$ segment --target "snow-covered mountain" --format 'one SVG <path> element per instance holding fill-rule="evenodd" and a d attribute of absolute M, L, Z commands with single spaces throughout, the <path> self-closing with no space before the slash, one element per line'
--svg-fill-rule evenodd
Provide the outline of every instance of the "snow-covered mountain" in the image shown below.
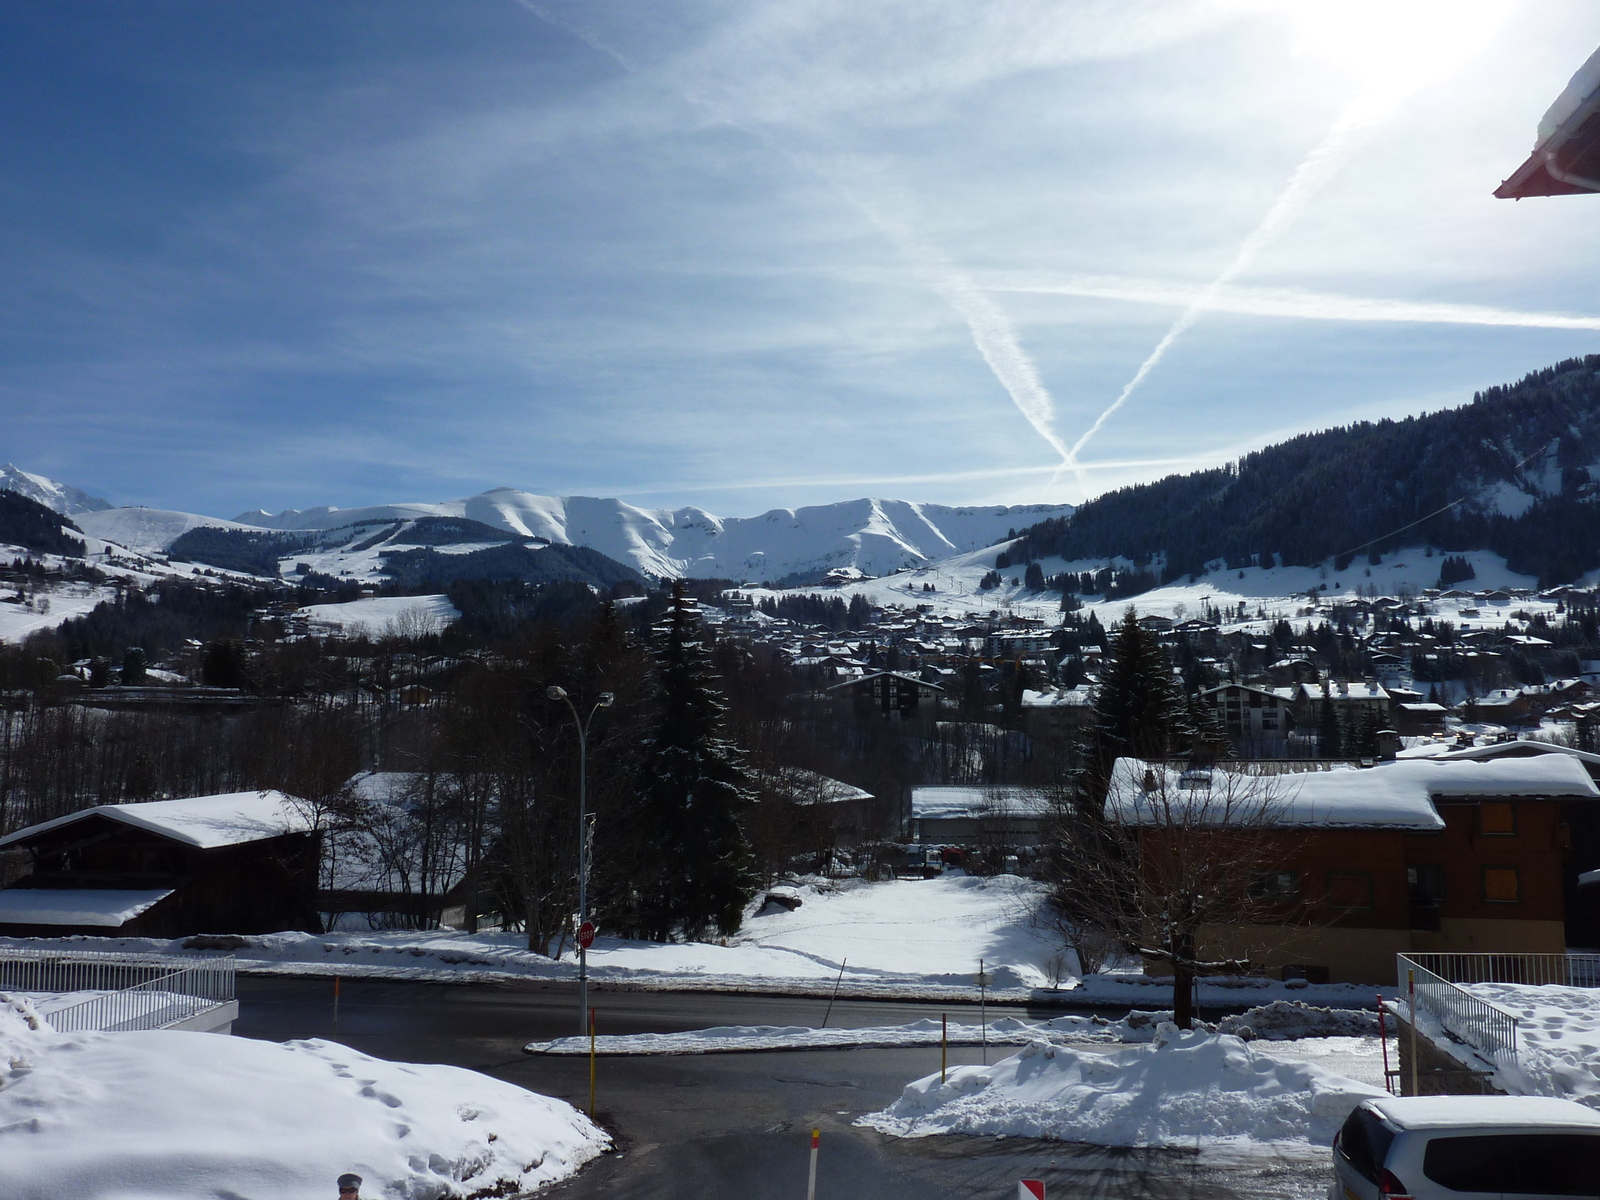
<path fill-rule="evenodd" d="M 614 499 L 542 496 L 504 487 L 459 501 L 391 504 L 352 509 L 319 508 L 278 513 L 252 512 L 234 518 L 238 524 L 285 531 L 329 530 L 372 521 L 413 520 L 424 517 L 463 517 L 516 536 L 541 539 L 554 544 L 587 546 L 650 575 L 731 578 L 740 580 L 772 581 L 850 567 L 875 577 L 903 567 L 920 565 L 995 543 L 1015 529 L 1074 511 L 1067 505 L 977 506 L 958 507 L 869 498 L 796 509 L 776 509 L 754 517 L 722 518 L 697 508 L 645 509 Z"/>
<path fill-rule="evenodd" d="M 45 506 L 62 515 L 75 518 L 79 514 L 109 509 L 109 503 L 77 488 L 61 484 L 44 476 L 24 471 L 8 463 L 0 466 L 0 489 L 16 492 Z"/>

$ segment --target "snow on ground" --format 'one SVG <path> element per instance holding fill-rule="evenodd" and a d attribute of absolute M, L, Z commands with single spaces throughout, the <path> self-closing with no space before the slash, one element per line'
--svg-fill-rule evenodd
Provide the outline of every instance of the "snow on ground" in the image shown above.
<path fill-rule="evenodd" d="M 112 1199 L 247 1196 L 254 1200 L 295 1200 L 333 1193 L 336 1176 L 349 1170 L 364 1176 L 364 1194 L 408 1200 L 494 1195 L 525 1191 L 567 1177 L 610 1144 L 607 1136 L 568 1104 L 462 1068 L 386 1062 L 322 1039 L 276 1044 L 222 1035 L 163 1031 L 58 1034 L 24 1002 L 0 994 L 0 1194 L 8 1200 L 51 1200 L 59 1196 Z"/>
<path fill-rule="evenodd" d="M 990 1067 L 955 1067 L 942 1085 L 937 1073 L 910 1084 L 890 1108 L 858 1119 L 857 1123 L 899 1137 L 919 1137 L 950 1133 L 1034 1137 L 1120 1146 L 1221 1146 L 1240 1151 L 1260 1147 L 1279 1153 L 1297 1148 L 1322 1153 L 1349 1112 L 1364 1098 L 1388 1094 L 1379 1088 L 1263 1047 L 1231 1036 L 1200 1031 L 1183 1032 L 1166 1022 L 1148 1045 L 1101 1051 L 1033 1042 L 1024 1051 Z"/>
<path fill-rule="evenodd" d="M 1086 602 L 1085 610 L 1109 628 L 1131 605 L 1142 615 L 1158 615 L 1178 620 L 1201 616 L 1207 604 L 1234 615 L 1224 621 L 1224 629 L 1262 625 L 1257 611 L 1264 610 L 1268 621 L 1283 617 L 1299 626 L 1296 614 L 1314 589 L 1322 602 L 1363 594 L 1395 596 L 1404 588 L 1416 593 L 1438 585 L 1442 556 L 1428 556 L 1424 547 L 1410 547 L 1384 556 L 1381 564 L 1369 567 L 1364 556 L 1343 571 L 1334 571 L 1331 561 L 1315 566 L 1215 570 L 1190 583 L 1184 580 L 1125 599 Z M 923 566 L 843 586 L 837 590 L 844 599 L 859 593 L 875 604 L 911 609 L 925 604 L 934 615 L 962 617 L 999 610 L 1058 622 L 1060 594 L 1053 591 L 1032 592 L 1022 587 L 1027 564 L 1020 563 L 999 570 L 1002 586 L 983 590 L 978 585 L 1010 543 L 1001 543 Z M 1432 602 L 1432 610 L 1466 630 L 1501 625 L 1512 610 L 1553 613 L 1554 602 L 1519 600 L 1491 604 L 1466 598 Z M 1456 586 L 1467 591 L 1537 588 L 1536 578 L 1509 571 L 1503 558 L 1486 551 L 1465 552 L 1476 576 Z M 1050 558 L 1038 560 L 1044 575 L 1097 571 L 1108 566 L 1131 570 L 1133 564 L 1126 559 L 1068 561 Z M 741 589 L 758 600 L 769 593 L 759 589 Z M 1239 603 L 1246 605 L 1246 618 L 1235 619 Z M 816 592 L 816 586 L 793 591 Z"/>
<path fill-rule="evenodd" d="M 1600 989 L 1547 985 L 1540 986 L 1498 983 L 1461 984 L 1467 991 L 1518 1018 L 1519 1054 L 1515 1065 L 1503 1061 L 1495 1064 L 1498 1083 L 1508 1091 L 1570 1099 L 1600 1109 Z M 1465 1058 L 1471 1053 L 1445 1037 L 1435 1039 Z M 1430 1029 L 1425 1009 L 1422 1031 Z"/>
<path fill-rule="evenodd" d="M 777 908 L 751 917 L 734 940 L 735 945 L 780 950 L 837 969 L 842 960 L 884 974 L 908 975 L 955 984 L 972 984 L 982 960 L 995 988 L 1048 986 L 1047 962 L 1061 951 L 1030 919 L 1044 891 L 1043 885 L 1012 875 L 985 877 L 948 874 L 926 880 L 809 882 L 796 889 L 802 906 L 790 912 Z"/>
<path fill-rule="evenodd" d="M 66 584 L 39 593 L 30 604 L 17 603 L 12 598 L 16 593 L 0 590 L 0 642 L 19 643 L 35 632 L 54 629 L 64 621 L 87 614 L 98 604 L 115 598 L 115 589 L 87 584 Z"/>
<path fill-rule="evenodd" d="M 1136 973 L 1063 978 L 1059 988 L 1050 987 L 1050 960 L 1061 952 L 1032 925 L 1031 910 L 1039 886 L 1012 876 L 984 878 L 947 874 L 926 881 L 811 881 L 795 888 L 804 901 L 799 910 L 751 914 L 740 933 L 727 941 L 658 944 L 599 936 L 587 956 L 590 975 L 602 985 L 679 990 L 715 990 L 811 995 L 851 996 L 975 1002 L 979 959 L 991 977 L 991 1000 L 1152 1009 L 1170 1006 L 1171 981 Z M 530 951 L 520 933 L 494 932 L 471 934 L 447 929 L 420 931 L 289 933 L 173 940 L 133 938 L 2 939 L 0 945 L 165 954 L 181 958 L 225 952 L 235 954 L 240 968 L 249 972 L 445 980 L 573 979 L 577 969 L 570 942 L 559 960 Z M 1203 980 L 1198 993 L 1201 1004 L 1244 1007 L 1283 998 L 1352 1008 L 1373 1004 L 1378 990 L 1370 986 L 1220 977 Z"/>
<path fill-rule="evenodd" d="M 445 595 L 370 597 L 347 602 L 312 605 L 299 610 L 322 632 L 332 632 L 348 636 L 379 636 L 397 628 L 437 632 L 458 619 L 461 614 Z"/>

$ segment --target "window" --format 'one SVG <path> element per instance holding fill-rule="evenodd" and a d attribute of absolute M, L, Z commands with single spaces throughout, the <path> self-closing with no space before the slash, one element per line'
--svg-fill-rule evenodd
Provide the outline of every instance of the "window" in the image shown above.
<path fill-rule="evenodd" d="M 1375 1113 L 1363 1107 L 1358 1107 L 1351 1114 L 1336 1137 L 1337 1152 L 1365 1179 L 1377 1184 L 1395 1133 L 1384 1125 Z"/>
<path fill-rule="evenodd" d="M 1516 835 L 1515 806 L 1509 802 L 1485 802 L 1479 805 L 1480 825 L 1480 833 L 1487 836 L 1512 836 Z"/>
<path fill-rule="evenodd" d="M 1327 875 L 1328 905 L 1333 908 L 1347 910 L 1369 910 L 1374 908 L 1372 875 L 1366 872 L 1330 871 Z"/>
<path fill-rule="evenodd" d="M 1487 903 L 1520 903 L 1519 873 L 1515 867 L 1484 867 L 1483 872 L 1483 898 Z"/>
<path fill-rule="evenodd" d="M 1424 1155 L 1423 1174 L 1431 1181 L 1453 1191 L 1534 1194 L 1550 1196 L 1595 1196 L 1600 1189 L 1594 1178 L 1595 1163 L 1600 1162 L 1600 1135 L 1575 1133 L 1523 1133 L 1430 1138 Z"/>
<path fill-rule="evenodd" d="M 1298 872 L 1293 870 L 1258 873 L 1252 880 L 1248 890 L 1248 895 L 1251 899 L 1274 900 L 1293 900 L 1298 894 Z"/>
<path fill-rule="evenodd" d="M 1443 866 L 1439 864 L 1419 864 L 1407 866 L 1407 880 L 1410 903 L 1414 906 L 1437 906 L 1443 902 L 1445 895 Z"/>

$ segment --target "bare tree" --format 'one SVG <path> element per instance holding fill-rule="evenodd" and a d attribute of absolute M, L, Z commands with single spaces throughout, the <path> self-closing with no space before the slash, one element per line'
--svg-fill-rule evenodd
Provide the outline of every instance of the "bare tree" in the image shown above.
<path fill-rule="evenodd" d="M 1171 967 L 1175 1021 L 1185 1029 L 1192 1023 L 1194 979 L 1206 973 L 1246 973 L 1283 939 L 1285 926 L 1304 922 L 1304 908 L 1283 865 L 1294 859 L 1302 838 L 1284 825 L 1281 777 L 1257 775 L 1224 766 L 1179 766 L 1124 757 L 1115 763 L 1103 813 L 1061 805 L 1051 905 L 1043 918 L 1078 956 L 1083 970 L 1091 970 L 1122 953 Z"/>

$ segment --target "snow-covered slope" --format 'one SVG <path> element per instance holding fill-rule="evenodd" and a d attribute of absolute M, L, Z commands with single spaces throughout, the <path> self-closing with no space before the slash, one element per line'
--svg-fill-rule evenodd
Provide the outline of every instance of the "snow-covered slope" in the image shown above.
<path fill-rule="evenodd" d="M 465 499 L 434 504 L 392 504 L 353 509 L 290 510 L 274 516 L 259 512 L 240 515 L 237 521 L 258 527 L 285 530 L 333 529 L 362 521 L 439 516 L 466 517 L 498 529 L 559 544 L 584 545 L 655 576 L 721 577 L 764 581 L 849 567 L 872 576 L 978 549 L 1004 538 L 1009 530 L 1072 512 L 1071 505 L 1048 505 L 956 507 L 870 498 L 795 509 L 777 509 L 754 517 L 722 518 L 697 508 L 645 509 L 614 499 L 540 496 L 504 487 Z"/>
<path fill-rule="evenodd" d="M 196 514 L 140 507 L 122 507 L 79 513 L 73 520 L 87 534 L 143 554 L 160 553 L 182 534 L 198 527 L 249 530 L 249 526 L 217 518 Z"/>
<path fill-rule="evenodd" d="M 24 471 L 10 464 L 0 465 L 0 490 L 14 491 L 63 515 L 71 517 L 111 507 L 108 503 L 77 488 L 59 483 L 44 476 Z"/>

